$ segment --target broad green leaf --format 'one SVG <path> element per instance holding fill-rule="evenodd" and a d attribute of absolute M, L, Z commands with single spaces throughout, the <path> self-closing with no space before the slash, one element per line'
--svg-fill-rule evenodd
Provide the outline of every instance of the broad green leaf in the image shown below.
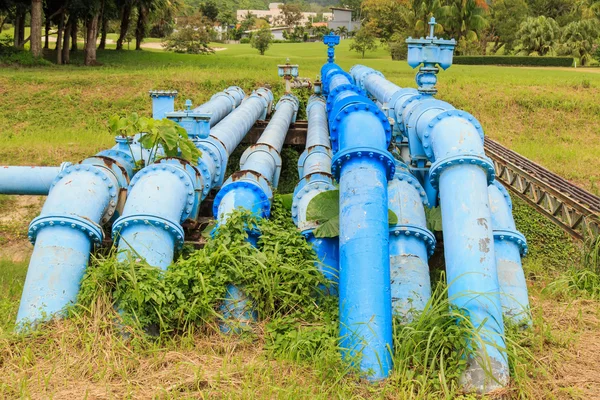
<path fill-rule="evenodd" d="M 441 209 L 439 206 L 431 208 L 426 207 L 424 208 L 427 222 L 427 226 L 429 230 L 434 231 L 442 231 L 442 220 Z"/>
<path fill-rule="evenodd" d="M 284 194 L 278 195 L 283 205 L 284 209 L 289 210 L 291 210 L 293 202 L 293 194 L 291 193 L 289 194 Z"/>
<path fill-rule="evenodd" d="M 388 209 L 388 224 L 391 225 L 396 225 L 398 222 L 398 218 L 397 216 L 392 210 Z"/>
<path fill-rule="evenodd" d="M 318 194 L 310 201 L 307 207 L 307 220 L 312 221 L 316 221 L 320 223 L 326 222 L 326 221 L 339 215 L 339 190 L 330 190 Z"/>
<path fill-rule="evenodd" d="M 339 216 L 337 215 L 323 223 L 317 228 L 313 231 L 315 238 L 330 238 L 339 236 Z"/>
<path fill-rule="evenodd" d="M 118 125 L 120 118 L 117 114 L 113 115 L 109 118 L 109 125 L 108 123 L 110 133 L 115 134 L 115 135 L 118 134 Z"/>

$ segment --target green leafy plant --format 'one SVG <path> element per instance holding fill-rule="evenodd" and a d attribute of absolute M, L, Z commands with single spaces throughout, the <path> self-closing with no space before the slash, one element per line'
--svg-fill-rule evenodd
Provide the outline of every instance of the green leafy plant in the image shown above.
<path fill-rule="evenodd" d="M 141 117 L 135 112 L 124 117 L 117 115 L 113 115 L 109 120 L 109 130 L 113 134 L 131 138 L 141 132 L 139 142 L 143 148 L 150 150 L 149 160 L 156 156 L 157 153 L 161 148 L 167 157 L 179 157 L 190 162 L 195 162 L 201 155 L 201 153 L 189 138 L 186 130 L 175 122 L 167 119 L 157 120 L 151 118 Z"/>

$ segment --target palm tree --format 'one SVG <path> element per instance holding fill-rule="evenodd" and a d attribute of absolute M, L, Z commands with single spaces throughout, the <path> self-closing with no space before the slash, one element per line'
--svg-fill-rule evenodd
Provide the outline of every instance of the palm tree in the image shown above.
<path fill-rule="evenodd" d="M 348 30 L 345 26 L 341 26 L 336 29 L 335 33 L 341 37 L 342 38 L 343 38 L 347 37 L 348 31 Z"/>
<path fill-rule="evenodd" d="M 487 26 L 487 21 L 485 17 L 488 7 L 485 0 L 450 0 L 448 5 L 441 7 L 439 11 L 446 31 L 454 38 L 458 41 L 464 37 L 469 40 L 477 40 L 478 33 Z"/>
<path fill-rule="evenodd" d="M 525 20 L 521 25 L 517 34 L 520 39 L 519 42 L 520 52 L 526 55 L 532 55 L 543 56 L 549 54 L 553 54 L 555 47 L 559 40 L 560 34 L 560 28 L 558 24 L 554 19 L 541 16 L 537 17 L 531 17 Z"/>
<path fill-rule="evenodd" d="M 593 58 L 592 53 L 595 41 L 599 38 L 600 34 L 597 20 L 589 20 L 575 21 L 571 22 L 563 29 L 562 40 L 561 53 L 580 58 L 580 65 L 588 65 Z"/>

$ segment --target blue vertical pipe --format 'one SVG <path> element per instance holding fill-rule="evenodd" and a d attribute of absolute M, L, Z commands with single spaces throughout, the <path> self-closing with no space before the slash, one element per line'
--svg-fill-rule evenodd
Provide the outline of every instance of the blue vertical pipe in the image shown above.
<path fill-rule="evenodd" d="M 238 107 L 213 128 L 209 138 L 194 141 L 202 153 L 196 165 L 177 158 L 165 159 L 145 168 L 137 174 L 131 182 L 123 214 L 113 225 L 112 234 L 118 244 L 118 259 L 123 260 L 133 256 L 146 260 L 150 265 L 165 269 L 172 262 L 175 251 L 184 244 L 184 232 L 181 224 L 188 218 L 196 218 L 200 204 L 212 188 L 219 186 L 222 182 L 229 156 L 258 118 L 266 114 L 272 100 L 272 93 L 267 89 L 258 89 Z M 205 106 L 205 111 L 210 112 L 209 108 Z M 219 103 L 211 103 L 218 107 Z"/>
<path fill-rule="evenodd" d="M 335 190 L 331 173 L 331 164 L 332 156 L 327 119 L 326 104 L 323 97 L 314 95 L 309 99 L 306 110 L 308 123 L 306 143 L 306 148 L 299 158 L 298 169 L 300 180 L 294 191 L 292 209 L 292 218 L 306 239 L 310 242 L 320 261 L 316 266 L 332 284 L 329 290 L 331 294 L 337 294 L 337 286 L 339 279 L 339 238 L 315 238 L 314 231 L 317 226 L 313 221 L 307 221 L 306 214 L 308 205 L 313 198 L 324 191 Z"/>
<path fill-rule="evenodd" d="M 471 115 L 427 95 L 406 93 L 402 90 L 392 97 L 395 119 L 408 138 L 412 153 L 415 148 L 433 163 L 429 172 L 429 178 L 433 189 L 438 190 L 442 212 L 445 255 L 449 297 L 453 304 L 467 311 L 473 324 L 478 328 L 484 344 L 475 358 L 471 359 L 462 380 L 464 389 L 484 393 L 504 386 L 508 383 L 509 375 L 507 357 L 505 352 L 504 329 L 490 208 L 487 187 L 494 179 L 495 174 L 493 164 L 485 155 L 483 145 L 483 131 L 478 121 Z M 372 73 L 373 78 L 365 81 L 365 89 L 371 93 L 386 92 L 381 87 L 390 83 Z M 493 378 L 486 372 L 491 371 Z"/>
<path fill-rule="evenodd" d="M 383 379 L 389 375 L 392 365 L 392 309 L 391 305 L 387 181 L 393 177 L 395 168 L 393 158 L 387 151 L 391 138 L 391 128 L 387 118 L 372 101 L 365 97 L 363 90 L 352 84 L 352 77 L 335 64 L 329 62 L 321 69 L 321 78 L 328 94 L 327 103 L 332 146 L 335 153 L 332 170 L 338 178 L 340 194 L 340 264 L 339 281 L 340 327 L 341 346 L 344 359 L 357 363 L 361 371 L 372 380 Z"/>
<path fill-rule="evenodd" d="M 210 124 L 211 128 L 232 112 L 235 108 L 239 106 L 245 96 L 244 90 L 237 86 L 231 86 L 226 89 L 212 96 L 208 102 L 192 110 L 196 113 L 211 113 Z"/>
<path fill-rule="evenodd" d="M 409 322 L 418 316 L 424 309 L 431 296 L 431 286 L 429 272 L 428 260 L 435 250 L 435 237 L 427 228 L 424 206 L 428 206 L 426 193 L 416 178 L 410 172 L 405 164 L 397 161 L 395 177 L 388 184 L 389 208 L 396 214 L 398 221 L 394 226 L 390 226 L 390 256 L 391 290 L 393 314 L 401 318 L 402 322 Z"/>
<path fill-rule="evenodd" d="M 511 321 L 517 325 L 526 327 L 531 325 L 531 318 L 527 287 L 521 261 L 521 257 L 527 253 L 527 245 L 525 237 L 517 231 L 512 214 L 512 203 L 508 192 L 497 180 L 488 187 L 494 237 L 495 253 L 501 296 L 500 298 L 505 319 Z"/>
<path fill-rule="evenodd" d="M 234 210 L 241 208 L 260 218 L 269 218 L 273 192 L 277 186 L 281 163 L 280 153 L 290 125 L 295 119 L 299 104 L 298 100 L 293 94 L 286 94 L 278 102 L 275 113 L 256 144 L 248 148 L 241 157 L 240 164 L 240 170 L 232 175 L 225 183 L 215 198 L 213 206 L 213 212 L 218 225 L 225 223 L 228 217 Z M 221 326 L 222 332 L 238 332 L 251 321 L 256 319 L 256 314 L 252 307 L 252 302 L 245 294 L 242 289 L 233 284 L 228 287 L 221 311 L 223 319 Z M 257 245 L 257 232 L 249 230 L 248 242 Z"/>
<path fill-rule="evenodd" d="M 68 167 L 71 163 L 64 163 L 58 167 L 19 166 L 0 166 L 0 194 L 15 195 L 47 195 L 51 187 L 52 183 L 61 171 Z"/>
<path fill-rule="evenodd" d="M 114 148 L 100 153 L 77 164 L 69 166 L 58 174 L 52 184 L 40 215 L 31 222 L 28 233 L 29 239 L 34 245 L 17 317 L 17 329 L 21 329 L 25 325 L 60 315 L 66 307 L 76 301 L 80 282 L 88 262 L 91 249 L 96 244 L 100 244 L 103 238 L 102 225 L 116 216 L 119 191 L 126 186 L 129 179 L 128 171 L 133 170 L 137 160 L 134 156 L 120 151 L 121 147 L 118 143 Z M 133 153 L 143 154 L 143 151 Z"/>

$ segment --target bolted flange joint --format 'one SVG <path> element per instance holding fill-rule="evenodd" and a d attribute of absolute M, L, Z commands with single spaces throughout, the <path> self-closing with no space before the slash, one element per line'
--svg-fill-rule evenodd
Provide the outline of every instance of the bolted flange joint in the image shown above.
<path fill-rule="evenodd" d="M 117 245 L 120 239 L 120 237 L 129 227 L 142 225 L 151 226 L 157 229 L 163 230 L 172 236 L 176 250 L 180 250 L 184 243 L 184 231 L 179 222 L 152 215 L 144 214 L 137 214 L 118 218 L 113 225 L 112 235 L 115 245 Z"/>
<path fill-rule="evenodd" d="M 434 235 L 429 230 L 419 226 L 411 224 L 401 224 L 389 228 L 390 236 L 390 240 L 393 240 L 393 236 L 394 237 L 406 236 L 404 237 L 412 236 L 424 242 L 427 248 L 428 257 L 431 257 L 434 253 L 436 245 L 436 240 Z"/>
<path fill-rule="evenodd" d="M 101 226 L 88 219 L 74 215 L 58 215 L 54 216 L 40 216 L 36 218 L 30 223 L 28 231 L 28 238 L 31 243 L 35 244 L 37 236 L 44 228 L 56 226 L 60 226 L 80 231 L 88 236 L 92 240 L 95 245 L 100 245 L 104 237 L 104 234 Z"/>
<path fill-rule="evenodd" d="M 300 177 L 304 176 L 304 168 L 306 161 L 311 155 L 316 154 L 323 154 L 331 160 L 332 158 L 332 153 L 330 148 L 326 146 L 322 145 L 316 145 L 306 148 L 301 154 L 298 160 L 298 173 Z"/>
<path fill-rule="evenodd" d="M 495 179 L 492 183 L 500 192 L 504 197 L 507 204 L 510 210 L 512 211 L 513 207 L 512 200 L 509 193 L 505 187 L 501 183 L 496 180 Z"/>
<path fill-rule="evenodd" d="M 488 185 L 492 183 L 495 179 L 495 175 L 494 164 L 489 158 L 484 155 L 476 154 L 463 154 L 449 157 L 437 161 L 430 167 L 430 181 L 432 186 L 437 190 L 439 185 L 439 178 L 446 169 L 454 166 L 463 165 L 476 165 L 483 169 L 487 176 Z"/>
<path fill-rule="evenodd" d="M 344 119 L 358 111 L 364 111 L 372 113 L 377 119 L 379 119 L 386 135 L 386 148 L 391 143 L 392 133 L 392 129 L 389 121 L 385 113 L 381 110 L 367 98 L 363 96 L 349 96 L 336 103 L 333 110 L 329 115 L 331 116 L 329 120 L 331 145 L 334 153 L 338 151 L 339 147 L 339 143 L 340 127 Z"/>
<path fill-rule="evenodd" d="M 420 183 L 417 178 L 408 171 L 407 171 L 402 168 L 396 168 L 394 179 L 400 181 L 405 182 L 415 188 L 419 194 L 420 197 L 423 204 L 428 207 L 430 206 L 428 198 L 426 193 L 424 189 Z"/>
<path fill-rule="evenodd" d="M 365 89 L 364 83 L 366 79 L 369 75 L 377 75 L 385 79 L 385 76 L 379 71 L 372 69 L 370 69 L 365 72 L 360 74 L 360 79 L 356 82 L 358 86 L 362 89 Z"/>
<path fill-rule="evenodd" d="M 494 239 L 496 240 L 513 242 L 519 246 L 521 256 L 527 255 L 528 251 L 528 247 L 525 236 L 519 232 L 515 230 L 503 230 L 495 229 L 493 231 Z"/>
<path fill-rule="evenodd" d="M 259 217 L 268 218 L 270 215 L 273 192 L 268 180 L 258 172 L 247 170 L 241 170 L 231 175 L 224 184 L 215 197 L 213 204 L 213 215 L 218 218 L 219 207 L 222 201 L 227 194 L 240 188 L 254 192 L 259 200 L 260 212 Z"/>
<path fill-rule="evenodd" d="M 210 169 L 208 165 L 209 162 L 213 164 L 215 169 L 214 174 L 205 184 L 206 193 L 203 195 L 206 196 L 212 187 L 220 187 L 223 183 L 227 167 L 228 153 L 221 141 L 211 136 L 207 139 L 198 141 L 195 142 L 196 146 L 202 153 L 202 155 L 198 161 L 198 168 L 202 170 L 203 166 L 208 172 Z M 207 189 L 206 183 L 211 184 Z M 212 161 L 207 161 L 209 159 Z"/>
<path fill-rule="evenodd" d="M 484 140 L 484 133 L 481 125 L 474 116 L 462 110 L 454 109 L 451 110 L 443 111 L 430 121 L 428 125 L 422 133 L 418 133 L 422 142 L 425 153 L 428 157 L 428 158 L 433 160 L 434 156 L 432 142 L 433 138 L 432 133 L 438 123 L 448 118 L 458 117 L 467 121 L 476 129 L 481 139 L 482 144 Z"/>
<path fill-rule="evenodd" d="M 353 84 L 345 84 L 335 87 L 329 94 L 326 102 L 327 108 L 327 112 L 330 112 L 333 108 L 336 95 L 342 92 L 347 91 L 353 92 L 357 94 L 362 96 L 367 97 L 366 91 L 357 86 Z"/>
<path fill-rule="evenodd" d="M 312 198 L 323 192 L 336 189 L 332 182 L 332 178 L 329 174 L 321 173 L 313 173 L 302 178 L 295 188 L 293 193 L 292 210 L 292 218 L 295 224 L 302 230 L 309 228 L 314 229 L 319 225 L 310 221 L 306 221 L 305 218 L 300 218 L 300 216 L 305 217 L 307 210 L 308 204 Z"/>
<path fill-rule="evenodd" d="M 332 172 L 337 181 L 339 181 L 340 176 L 343 165 L 351 160 L 362 159 L 371 160 L 374 162 L 378 162 L 385 168 L 387 179 L 392 180 L 395 173 L 395 161 L 392 155 L 388 151 L 369 147 L 360 147 L 362 148 L 347 149 L 347 150 L 336 153 L 332 161 Z"/>

